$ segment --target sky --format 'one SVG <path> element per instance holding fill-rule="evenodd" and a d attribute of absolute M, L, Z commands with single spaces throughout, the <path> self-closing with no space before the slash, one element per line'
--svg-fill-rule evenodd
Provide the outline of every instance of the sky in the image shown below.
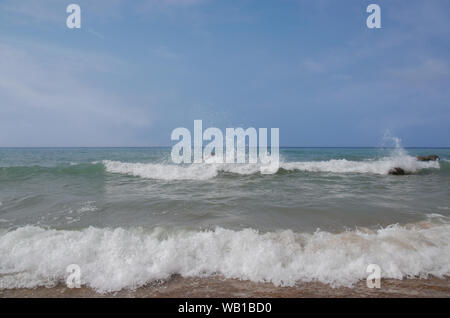
<path fill-rule="evenodd" d="M 404 146 L 450 147 L 450 2 L 446 0 L 345 0 L 134 0 L 1 0 L 0 5 L 0 147 L 159 146 L 171 145 L 170 134 L 176 127 L 185 127 L 193 131 L 193 120 L 202 119 L 204 127 L 279 128 L 281 146 L 352 146 L 381 146 L 386 132 L 400 138 Z M 381 7 L 381 29 L 370 29 L 366 27 L 367 5 L 375 3 Z M 81 29 L 68 29 L 66 7 L 72 2 L 81 6 Z"/>

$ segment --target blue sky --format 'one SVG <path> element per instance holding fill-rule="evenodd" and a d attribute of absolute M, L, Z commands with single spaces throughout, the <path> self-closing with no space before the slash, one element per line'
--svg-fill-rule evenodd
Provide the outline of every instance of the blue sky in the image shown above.
<path fill-rule="evenodd" d="M 411 1 L 315 0 L 223 0 L 70 0 L 1 0 L 0 5 L 0 146 L 152 146 L 171 145 L 170 132 L 177 127 L 193 128 L 193 119 L 202 119 L 205 127 L 280 127 L 280 144 L 286 146 L 379 146 L 386 131 L 402 139 L 404 146 L 450 146 L 450 4 L 448 0 Z M 82 28 L 77 30 L 66 28 L 66 6 L 71 3 L 79 4 L 82 11 Z M 368 29 L 366 7 L 371 3 L 378 3 L 382 10 L 382 29 Z"/>

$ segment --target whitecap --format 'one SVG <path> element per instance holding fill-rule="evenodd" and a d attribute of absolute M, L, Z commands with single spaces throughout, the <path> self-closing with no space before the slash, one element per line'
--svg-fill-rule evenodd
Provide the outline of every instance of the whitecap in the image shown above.
<path fill-rule="evenodd" d="M 9 275 L 0 275 L 0 288 L 31 288 L 64 282 L 67 274 L 66 269 L 69 264 L 80 265 L 82 284 L 103 292 L 139 287 L 153 281 L 167 279 L 176 273 L 184 277 L 202 277 L 214 275 L 257 282 L 270 282 L 278 286 L 291 286 L 298 283 L 316 281 L 336 286 L 350 286 L 367 277 L 366 269 L 368 264 L 379 264 L 383 278 L 423 277 L 430 275 L 441 277 L 450 274 L 450 224 L 440 224 L 431 226 L 404 226 L 394 225 L 374 231 L 349 231 L 337 234 L 321 231 L 312 234 L 289 231 L 262 233 L 252 229 L 236 230 L 217 228 L 212 231 L 168 231 L 161 228 L 147 231 L 142 229 L 104 229 L 91 227 L 77 231 L 43 229 L 35 226 L 25 226 L 0 235 L 0 273 L 14 273 Z"/>
<path fill-rule="evenodd" d="M 144 178 L 166 180 L 207 180 L 218 176 L 219 172 L 224 172 L 233 173 L 241 175 L 247 175 L 259 173 L 262 167 L 261 164 L 193 164 L 181 165 L 157 163 L 131 163 L 118 161 L 104 160 L 103 163 L 106 170 L 111 173 L 125 174 Z M 382 158 L 377 160 L 353 161 L 342 159 L 335 159 L 326 161 L 284 162 L 280 162 L 280 168 L 290 171 L 320 172 L 337 173 L 335 174 L 352 173 L 387 175 L 392 168 L 398 167 L 403 169 L 408 173 L 415 173 L 424 169 L 440 169 L 439 162 L 421 162 L 414 157 L 406 156 L 399 156 Z"/>

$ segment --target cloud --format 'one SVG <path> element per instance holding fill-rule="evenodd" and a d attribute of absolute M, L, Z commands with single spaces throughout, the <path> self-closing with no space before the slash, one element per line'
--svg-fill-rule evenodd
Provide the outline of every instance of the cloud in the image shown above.
<path fill-rule="evenodd" d="M 308 71 L 316 73 L 321 73 L 325 71 L 325 67 L 324 64 L 320 63 L 310 59 L 307 59 L 307 60 L 303 62 L 303 67 Z"/>
<path fill-rule="evenodd" d="M 134 1 L 120 0 L 99 0 L 93 1 L 83 0 L 79 0 L 75 2 L 80 5 L 82 12 L 88 12 L 93 17 L 100 19 L 122 17 L 122 10 L 128 9 L 139 15 L 145 15 L 150 10 L 168 10 L 176 8 L 190 7 L 201 4 L 209 0 L 138 0 Z M 14 22 L 22 24 L 40 22 L 45 22 L 55 24 L 65 23 L 67 15 L 66 8 L 70 2 L 62 2 L 59 0 L 4 0 L 0 5 L 0 10 L 4 12 L 15 16 Z"/>
<path fill-rule="evenodd" d="M 154 55 L 160 58 L 166 59 L 169 60 L 177 60 L 183 57 L 183 55 L 172 50 L 165 46 L 160 46 L 153 48 L 151 51 L 153 54 Z"/>
<path fill-rule="evenodd" d="M 102 34 L 98 32 L 97 32 L 91 28 L 88 28 L 88 32 L 94 36 L 102 40 L 106 39 L 104 38 L 106 37 Z"/>
<path fill-rule="evenodd" d="M 0 42 L 0 91 L 1 101 L 0 116 L 0 146 L 21 146 L 45 145 L 49 146 L 68 145 L 93 146 L 98 145 L 118 145 L 131 142 L 133 133 L 136 129 L 148 127 L 152 122 L 151 111 L 145 108 L 138 108 L 123 96 L 116 95 L 113 89 L 97 87 L 95 78 L 97 73 L 122 72 L 122 64 L 115 59 L 104 56 L 55 48 L 44 48 L 39 45 L 31 45 L 25 48 L 16 46 L 10 43 Z"/>
<path fill-rule="evenodd" d="M 0 5 L 0 9 L 5 13 L 12 14 L 21 17 L 18 21 L 22 23 L 40 21 L 46 21 L 56 23 L 64 21 L 66 16 L 65 11 L 65 7 L 63 7 L 61 2 L 56 0 L 49 0 L 45 1 L 33 0 L 16 1 L 6 0 Z M 59 11 L 64 8 L 64 10 L 60 13 Z"/>
<path fill-rule="evenodd" d="M 422 82 L 431 81 L 437 81 L 445 79 L 450 80 L 450 67 L 447 61 L 439 59 L 433 58 L 426 58 L 422 63 L 415 65 L 407 67 L 395 69 L 390 71 L 393 76 L 406 81 Z"/>

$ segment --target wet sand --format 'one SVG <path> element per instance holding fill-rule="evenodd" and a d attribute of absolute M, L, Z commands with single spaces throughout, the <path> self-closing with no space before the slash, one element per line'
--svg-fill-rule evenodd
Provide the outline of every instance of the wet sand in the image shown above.
<path fill-rule="evenodd" d="M 442 279 L 437 278 L 394 280 L 382 280 L 380 289 L 368 289 L 365 281 L 361 281 L 352 288 L 341 287 L 336 288 L 320 283 L 302 283 L 294 287 L 277 287 L 270 283 L 257 283 L 232 279 L 224 279 L 219 277 L 205 278 L 183 278 L 178 275 L 165 282 L 152 284 L 132 290 L 123 290 L 112 293 L 99 293 L 92 289 L 86 287 L 70 289 L 63 285 L 48 288 L 42 287 L 31 289 L 16 289 L 0 290 L 0 297 L 9 297 L 32 298 L 36 297 L 55 298 L 89 297 L 96 298 L 101 297 L 144 298 L 148 297 L 177 298 L 211 297 L 218 298 L 239 297 L 258 298 L 306 298 L 325 297 L 329 298 L 344 297 L 375 297 L 379 298 L 390 297 L 433 297 L 446 298 L 450 297 L 450 277 Z"/>

